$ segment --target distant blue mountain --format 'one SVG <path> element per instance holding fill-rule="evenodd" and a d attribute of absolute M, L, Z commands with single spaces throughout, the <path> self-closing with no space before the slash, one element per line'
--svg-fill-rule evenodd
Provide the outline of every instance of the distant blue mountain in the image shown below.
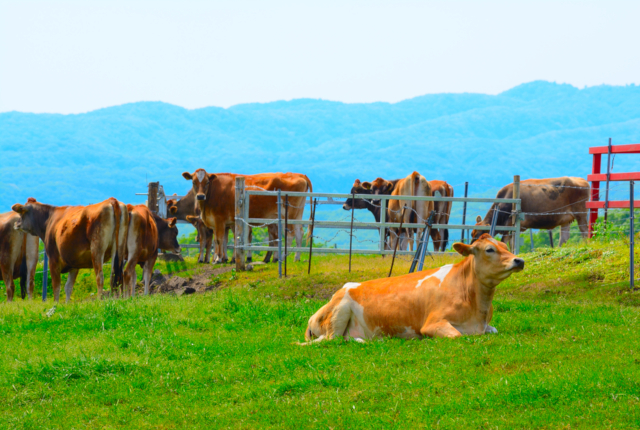
<path fill-rule="evenodd" d="M 422 96 L 396 103 L 349 104 L 311 99 L 239 105 L 226 109 L 213 107 L 191 110 L 160 102 L 140 102 L 72 115 L 9 112 L 0 114 L 0 213 L 8 210 L 13 203 L 26 201 L 29 196 L 54 204 L 88 204 L 113 196 L 125 202 L 139 202 L 145 199 L 133 193 L 145 191 L 147 181 L 160 181 L 168 193 L 183 193 L 190 187 L 180 173 L 202 167 L 208 171 L 248 173 L 290 171 L 306 173 L 312 179 L 315 191 L 348 192 L 354 179 L 399 178 L 417 170 L 428 179 L 443 179 L 456 186 L 456 195 L 462 195 L 462 183 L 469 180 L 471 193 L 480 193 L 510 183 L 515 173 L 524 178 L 569 175 L 586 177 L 592 167 L 587 147 L 606 144 L 610 136 L 615 144 L 640 143 L 640 86 L 602 86 L 580 89 L 567 85 L 538 81 L 521 85 L 495 96 L 478 94 L 439 94 Z M 615 170 L 640 170 L 640 158 L 629 156 L 616 159 Z"/>

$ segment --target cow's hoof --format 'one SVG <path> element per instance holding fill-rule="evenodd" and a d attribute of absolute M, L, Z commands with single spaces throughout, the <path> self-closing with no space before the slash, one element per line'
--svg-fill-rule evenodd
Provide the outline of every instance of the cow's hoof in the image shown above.
<path fill-rule="evenodd" d="M 498 333 L 498 330 L 496 328 L 489 325 L 487 325 L 487 327 L 485 331 L 485 334 L 494 334 Z"/>

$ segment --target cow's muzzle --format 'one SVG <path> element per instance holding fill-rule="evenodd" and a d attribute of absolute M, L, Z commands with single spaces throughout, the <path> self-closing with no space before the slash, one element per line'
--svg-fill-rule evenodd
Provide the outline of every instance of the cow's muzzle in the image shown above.
<path fill-rule="evenodd" d="M 196 199 L 197 197 L 197 200 L 201 201 L 205 200 L 206 196 L 203 194 L 197 194 Z"/>
<path fill-rule="evenodd" d="M 525 265 L 525 261 L 521 258 L 516 258 L 512 260 L 513 268 L 515 270 L 519 270 L 517 271 L 523 270 Z"/>
<path fill-rule="evenodd" d="M 344 204 L 343 205 L 343 209 L 346 210 L 351 210 L 351 206 L 346 203 Z"/>

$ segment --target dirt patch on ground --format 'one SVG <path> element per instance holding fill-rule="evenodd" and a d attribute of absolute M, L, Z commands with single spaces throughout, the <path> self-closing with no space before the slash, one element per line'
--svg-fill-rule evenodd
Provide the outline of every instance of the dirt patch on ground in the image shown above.
<path fill-rule="evenodd" d="M 195 269 L 195 275 L 192 270 L 164 275 L 157 270 L 153 274 L 150 285 L 150 294 L 174 294 L 178 295 L 198 293 L 203 293 L 214 289 L 218 287 L 222 280 L 216 280 L 217 276 L 233 271 L 233 266 L 219 267 L 205 264 Z M 143 290 L 143 283 L 138 283 L 137 289 Z"/>

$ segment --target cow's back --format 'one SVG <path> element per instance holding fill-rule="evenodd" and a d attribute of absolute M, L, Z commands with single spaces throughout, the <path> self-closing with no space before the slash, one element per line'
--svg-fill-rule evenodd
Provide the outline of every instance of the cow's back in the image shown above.
<path fill-rule="evenodd" d="M 7 269 L 11 272 L 14 279 L 19 276 L 23 246 L 26 234 L 14 228 L 15 223 L 21 217 L 14 211 L 0 214 L 0 263 L 5 271 Z"/>

